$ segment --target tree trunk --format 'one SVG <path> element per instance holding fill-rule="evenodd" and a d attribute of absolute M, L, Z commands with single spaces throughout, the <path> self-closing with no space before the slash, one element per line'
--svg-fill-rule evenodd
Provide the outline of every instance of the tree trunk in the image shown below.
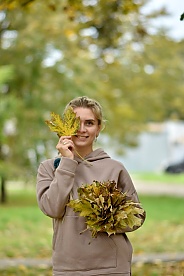
<path fill-rule="evenodd" d="M 1 193 L 0 197 L 1 195 L 0 202 L 2 203 L 6 203 L 7 199 L 6 190 L 6 182 L 5 177 L 2 176 L 1 179 Z"/>

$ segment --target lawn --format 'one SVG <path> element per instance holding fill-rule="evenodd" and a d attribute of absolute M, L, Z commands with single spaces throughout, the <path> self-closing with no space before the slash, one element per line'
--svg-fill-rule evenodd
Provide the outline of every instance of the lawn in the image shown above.
<path fill-rule="evenodd" d="M 45 216 L 39 209 L 37 205 L 34 187 L 19 187 L 17 190 L 11 187 L 8 191 L 8 203 L 0 206 L 1 210 L 0 215 L 0 258 L 51 258 L 52 224 L 51 219 Z M 184 218 L 183 214 L 184 206 L 184 198 L 163 196 L 150 196 L 140 195 L 140 199 L 144 208 L 147 213 L 147 217 L 143 226 L 138 230 L 128 234 L 134 248 L 134 254 L 162 252 L 184 252 L 184 247 L 183 241 L 184 239 Z M 133 276 L 142 276 L 183 275 L 184 267 L 184 263 L 169 263 L 141 264 L 133 264 Z M 38 269 L 31 269 L 24 267 L 19 267 L 15 269 L 11 268 L 5 272 L 1 269 L 1 275 L 35 275 L 42 276 L 51 275 L 51 270 L 42 268 Z"/>
<path fill-rule="evenodd" d="M 176 174 L 172 174 L 160 172 L 155 173 L 153 172 L 145 172 L 143 173 L 132 173 L 133 179 L 141 180 L 147 182 L 149 185 L 149 182 L 160 183 L 175 184 L 179 184 L 184 185 L 184 173 Z"/>
<path fill-rule="evenodd" d="M 184 202 L 183 198 L 163 196 L 140 196 L 140 199 L 146 212 L 147 216 L 144 224 L 141 228 L 134 232 L 129 233 L 129 237 L 133 243 L 135 254 L 147 253 L 156 252 L 184 252 L 184 244 L 180 241 L 184 241 L 184 218 L 183 214 Z"/>

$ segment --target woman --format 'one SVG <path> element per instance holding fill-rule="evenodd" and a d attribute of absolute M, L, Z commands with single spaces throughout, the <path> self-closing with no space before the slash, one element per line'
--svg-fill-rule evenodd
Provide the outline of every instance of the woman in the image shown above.
<path fill-rule="evenodd" d="M 120 191 L 125 192 L 134 202 L 139 203 L 138 197 L 134 186 L 128 173 L 122 164 L 115 160 L 111 159 L 109 155 L 100 148 L 93 150 L 93 144 L 100 132 L 103 124 L 102 111 L 100 104 L 96 101 L 83 96 L 74 99 L 67 105 L 66 109 L 72 107 L 77 117 L 80 117 L 80 126 L 76 136 L 61 136 L 56 147 L 62 157 L 59 159 L 50 159 L 41 163 L 38 170 L 37 181 L 37 196 L 39 207 L 45 214 L 53 219 L 53 227 L 54 231 L 53 240 L 53 275 L 74 276 L 93 276 L 97 275 L 120 276 L 131 276 L 131 270 L 132 247 L 125 233 L 131 231 L 136 230 L 138 227 L 122 229 L 122 232 L 108 237 L 107 233 L 98 233 L 97 237 L 92 239 L 90 231 L 85 231 L 81 234 L 86 227 L 85 218 L 80 216 L 67 206 L 71 193 L 75 200 L 78 196 L 77 190 L 82 184 L 91 183 L 95 180 L 102 182 L 112 180 L 117 183 L 117 187 Z M 145 217 L 145 212 L 141 217 L 143 225 Z"/>

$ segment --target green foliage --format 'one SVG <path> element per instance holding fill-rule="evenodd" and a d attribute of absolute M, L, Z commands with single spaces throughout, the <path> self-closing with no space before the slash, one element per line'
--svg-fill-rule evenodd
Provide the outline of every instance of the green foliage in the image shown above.
<path fill-rule="evenodd" d="M 14 74 L 14 70 L 13 66 L 9 65 L 3 65 L 5 66 L 1 66 L 0 69 L 0 86 L 8 80 L 12 79 Z"/>
<path fill-rule="evenodd" d="M 0 10 L 9 9 L 7 10 L 12 10 L 17 9 L 22 7 L 23 8 L 28 6 L 34 2 L 36 0 L 3 0 L 3 3 L 0 3 Z"/>
<path fill-rule="evenodd" d="M 127 227 L 133 228 L 135 226 L 141 226 L 141 217 L 139 217 L 144 211 L 140 209 L 139 205 L 133 202 L 127 197 L 125 193 L 120 192 L 116 187 L 115 181 L 111 181 L 103 182 L 93 181 L 93 183 L 89 185 L 84 185 L 78 188 L 79 199 L 74 200 L 70 200 L 68 206 L 74 209 L 75 212 L 80 212 L 80 216 L 85 217 L 86 221 L 87 227 L 92 233 L 92 237 L 96 237 L 99 232 L 106 232 L 109 236 L 123 230 Z"/>
<path fill-rule="evenodd" d="M 149 26 L 149 19 L 153 18 L 152 14 L 144 15 L 140 11 L 147 1 L 141 1 L 137 4 L 133 1 L 93 1 L 74 1 L 36 0 L 32 1 L 22 0 L 5 0 L 0 5 L 2 17 L 0 24 L 1 43 L 0 52 L 0 66 L 10 66 L 14 68 L 13 77 L 3 80 L 2 89 L 0 96 L 0 157 L 6 168 L 18 166 L 21 171 L 20 176 L 24 172 L 29 177 L 30 173 L 35 174 L 40 161 L 51 156 L 55 148 L 56 140 L 44 127 L 43 121 L 48 117 L 49 109 L 59 113 L 70 100 L 77 96 L 85 95 L 98 99 L 104 108 L 104 114 L 107 121 L 106 134 L 114 141 L 113 146 L 123 150 L 126 145 L 136 146 L 137 140 L 137 135 L 144 127 L 148 121 L 158 121 L 174 117 L 175 118 L 184 119 L 183 108 L 183 42 L 178 43 L 167 38 L 163 32 L 157 35 L 150 35 L 145 26 Z M 4 130 L 9 122 L 13 122 L 16 130 L 13 135 L 5 134 Z M 172 68 L 167 64 L 172 58 Z"/>
<path fill-rule="evenodd" d="M 103 50 L 110 48 L 118 48 L 119 40 L 124 32 L 122 24 L 129 15 L 134 15 L 134 20 L 136 20 L 136 15 L 143 4 L 142 0 L 137 4 L 130 0 L 119 1 L 115 0 L 114 1 L 108 0 L 100 0 L 96 3 L 83 3 L 83 1 L 76 1 L 68 0 L 65 4 L 64 9 L 70 21 L 79 22 L 76 30 L 78 34 L 85 43 L 82 47 L 86 47 L 86 46 L 94 43 L 99 46 L 102 51 L 102 56 L 104 55 Z M 83 37 L 79 34 L 84 31 L 82 30 L 89 29 L 89 31 L 91 27 L 95 33 L 91 36 L 87 36 Z M 137 22 L 140 28 L 140 29 L 144 29 L 140 26 L 140 22 Z M 138 27 L 137 32 L 138 34 Z"/>
<path fill-rule="evenodd" d="M 64 136 L 69 136 L 76 135 L 77 132 L 80 126 L 80 118 L 78 117 L 76 117 L 76 113 L 74 112 L 72 107 L 69 107 L 65 112 L 62 119 L 59 114 L 55 114 L 53 111 L 51 114 L 51 119 L 45 121 L 46 123 L 49 127 L 51 131 L 56 132 L 59 137 Z"/>

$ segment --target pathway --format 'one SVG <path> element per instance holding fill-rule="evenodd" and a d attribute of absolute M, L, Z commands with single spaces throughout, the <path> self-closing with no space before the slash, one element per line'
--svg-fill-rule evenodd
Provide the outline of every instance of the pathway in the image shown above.
<path fill-rule="evenodd" d="M 153 182 L 145 182 L 137 180 L 136 181 L 135 179 L 134 184 L 138 193 L 138 194 L 142 194 L 161 195 L 168 195 L 180 197 L 184 197 L 184 185 L 180 184 L 172 184 Z"/>
<path fill-rule="evenodd" d="M 149 263 L 168 262 L 177 262 L 184 261 L 184 252 L 179 252 L 181 253 L 157 253 L 147 254 L 133 255 L 133 259 L 132 263 Z M 17 259 L 7 258 L 5 259 L 0 259 L 0 270 L 5 269 L 11 267 L 17 267 L 21 266 L 30 267 L 36 267 L 43 268 L 52 267 L 51 259 L 23 259 L 21 258 Z"/>

